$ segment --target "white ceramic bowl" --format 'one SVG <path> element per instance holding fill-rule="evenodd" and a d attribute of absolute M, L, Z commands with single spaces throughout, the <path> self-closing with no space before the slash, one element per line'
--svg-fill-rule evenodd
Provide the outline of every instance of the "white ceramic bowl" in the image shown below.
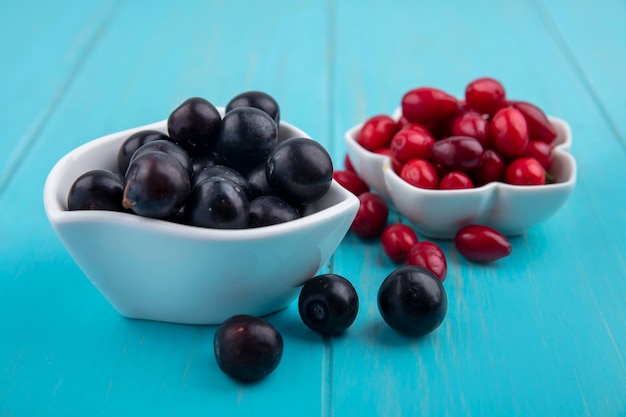
<path fill-rule="evenodd" d="M 357 138 L 363 123 L 353 127 L 344 134 L 348 154 L 356 171 L 368 184 L 371 188 L 389 202 L 391 206 L 408 219 L 419 233 L 432 238 L 451 239 L 463 225 L 479 223 L 490 226 L 509 236 L 523 234 L 529 227 L 539 224 L 553 215 L 565 202 L 574 188 L 576 180 L 576 163 L 574 158 L 569 152 L 572 140 L 570 127 L 563 119 L 548 116 L 557 131 L 556 145 L 553 152 L 554 158 L 551 174 L 557 179 L 557 183 L 540 186 L 519 186 L 496 182 L 471 189 L 455 190 L 428 190 L 415 187 L 402 180 L 392 169 L 390 157 L 368 151 L 358 144 Z"/>
<path fill-rule="evenodd" d="M 189 226 L 124 213 L 105 211 L 68 211 L 66 201 L 68 189 L 79 175 L 91 169 L 115 169 L 117 151 L 123 140 L 136 131 L 150 129 L 166 132 L 166 120 L 98 138 L 75 149 L 61 159 L 48 174 L 44 189 L 44 205 L 49 221 L 71 256 L 93 284 L 121 315 L 133 318 L 192 324 L 218 324 L 234 314 L 266 315 L 286 307 L 296 297 L 303 282 L 314 275 L 327 261 L 344 238 L 358 210 L 358 199 L 334 181 L 324 197 L 312 205 L 302 218 L 282 224 L 251 229 L 221 230 Z M 281 121 L 278 137 L 309 136 L 293 126 Z"/>

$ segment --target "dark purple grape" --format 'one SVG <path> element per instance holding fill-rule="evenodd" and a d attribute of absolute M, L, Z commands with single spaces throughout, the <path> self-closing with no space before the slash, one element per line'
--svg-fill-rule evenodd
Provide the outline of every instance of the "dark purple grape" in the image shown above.
<path fill-rule="evenodd" d="M 218 327 L 214 337 L 214 352 L 217 364 L 224 373 L 232 378 L 244 382 L 254 382 L 265 378 L 275 370 L 281 361 L 283 350 L 283 338 L 276 328 L 264 319 L 248 315 L 237 315 L 230 318 Z"/>
<path fill-rule="evenodd" d="M 417 337 L 425 335 L 433 331 L 441 325 L 447 313 L 447 297 L 446 292 L 440 280 L 430 271 L 422 267 L 410 265 L 401 267 L 389 274 L 380 287 L 378 294 L 378 308 L 385 322 L 393 329 L 406 335 Z"/>
<path fill-rule="evenodd" d="M 251 227 L 259 227 L 273 225 L 291 221 L 301 217 L 300 213 L 297 209 L 286 202 L 281 197 L 268 195 L 266 196 L 261 196 L 251 201 L 249 210 L 250 214 L 248 226 Z"/>
<path fill-rule="evenodd" d="M 117 160 L 118 172 L 122 175 L 124 175 L 128 167 L 130 160 L 137 149 L 143 145 L 152 141 L 159 140 L 170 140 L 169 136 L 162 132 L 154 130 L 143 130 L 135 133 L 131 135 L 123 142 L 118 151 Z"/>
<path fill-rule="evenodd" d="M 192 165 L 190 157 L 184 149 L 173 142 L 169 140 L 156 140 L 145 144 L 137 149 L 131 158 L 130 162 L 143 153 L 148 152 L 156 151 L 168 153 L 176 159 L 191 176 L 192 172 Z"/>
<path fill-rule="evenodd" d="M 207 100 L 198 97 L 194 97 L 186 100 L 170 114 L 167 123 L 169 135 L 173 141 L 184 149 L 192 157 L 207 155 L 213 150 L 218 141 L 221 122 L 221 116 L 215 106 Z"/>
<path fill-rule="evenodd" d="M 280 109 L 278 103 L 273 97 L 266 93 L 258 91 L 248 91 L 235 96 L 227 105 L 225 109 L 226 112 L 239 107 L 251 107 L 260 109 L 267 113 L 275 122 L 278 126 L 280 121 Z"/>
<path fill-rule="evenodd" d="M 249 216 L 249 202 L 243 189 L 231 180 L 221 177 L 214 176 L 197 183 L 192 190 L 185 206 L 185 213 L 188 224 L 207 228 L 230 229 L 241 229 L 247 227 Z"/>
<path fill-rule="evenodd" d="M 245 177 L 250 189 L 250 198 L 253 199 L 265 195 L 275 195 L 276 193 L 272 190 L 267 181 L 266 170 L 266 165 L 264 161 L 263 163 L 259 164 L 247 172 L 246 177 Z"/>
<path fill-rule="evenodd" d="M 467 172 L 479 166 L 480 165 L 483 148 L 479 141 L 475 138 L 463 136 L 454 136 L 442 140 L 436 141 L 431 150 L 433 161 L 448 170 L 455 171 Z"/>
<path fill-rule="evenodd" d="M 122 202 L 124 187 L 123 179 L 116 173 L 109 170 L 100 169 L 96 169 L 87 172 L 78 177 L 71 186 L 69 190 L 67 200 L 68 210 L 96 210 L 125 211 Z"/>
<path fill-rule="evenodd" d="M 335 274 L 323 274 L 306 281 L 301 290 L 298 301 L 299 314 L 305 325 L 316 332 L 327 335 L 337 335 L 348 329 L 356 319 L 359 307 L 359 300 L 355 289 L 351 283 L 343 277 Z"/>
<path fill-rule="evenodd" d="M 269 115 L 263 111 L 252 107 L 239 107 L 227 112 L 222 121 L 216 152 L 226 160 L 229 165 L 242 172 L 246 171 L 266 160 L 271 151 L 277 143 L 278 131 L 277 125 Z"/>
<path fill-rule="evenodd" d="M 276 145 L 269 158 L 266 165 L 266 174 L 269 185 L 275 192 L 287 201 L 295 205 L 312 203 L 318 200 L 327 192 L 331 185 L 333 172 L 333 167 L 331 157 L 321 144 L 309 138 L 290 138 Z"/>
<path fill-rule="evenodd" d="M 192 158 L 192 177 L 196 175 L 205 168 L 210 166 L 217 165 L 224 165 L 224 161 L 216 153 L 212 152 L 210 154 L 196 157 Z"/>
<path fill-rule="evenodd" d="M 190 192 L 190 180 L 187 172 L 175 157 L 163 152 L 152 151 L 143 153 L 133 160 L 130 164 L 126 174 L 126 184 L 123 197 L 123 206 L 142 216 L 164 219 L 174 214 L 184 203 Z"/>
<path fill-rule="evenodd" d="M 247 196 L 250 201 L 250 188 L 244 176 L 234 169 L 223 165 L 213 165 L 205 168 L 192 178 L 192 189 L 197 184 L 209 178 L 216 176 L 226 178 L 232 181 L 244 190 Z"/>

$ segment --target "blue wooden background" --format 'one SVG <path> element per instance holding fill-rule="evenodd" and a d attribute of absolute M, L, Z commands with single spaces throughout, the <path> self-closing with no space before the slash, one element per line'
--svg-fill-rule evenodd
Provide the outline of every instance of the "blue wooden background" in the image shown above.
<path fill-rule="evenodd" d="M 421 1 L 328 0 L 324 1 L 178 1 L 108 0 L 0 1 L 0 416 L 397 416 L 626 416 L 626 189 L 626 0 Z M 440 242 L 449 259 L 449 316 L 437 331 L 418 341 L 398 336 L 383 323 L 375 304 L 379 284 L 394 268 L 376 241 L 364 242 L 349 233 L 325 269 L 352 279 L 361 297 L 361 310 L 353 327 L 340 338 L 322 338 L 302 326 L 295 305 L 269 317 L 286 338 L 283 360 L 275 372 L 259 384 L 241 385 L 221 374 L 215 363 L 211 347 L 215 327 L 179 325 L 123 319 L 108 305 L 68 256 L 46 220 L 41 193 L 47 172 L 62 155 L 86 141 L 108 133 L 164 119 L 174 107 L 190 96 L 202 96 L 221 106 L 241 91 L 256 89 L 271 93 L 280 102 L 283 118 L 308 132 L 330 150 L 337 168 L 343 167 L 343 132 L 372 114 L 392 112 L 407 89 L 433 85 L 461 97 L 468 81 L 484 75 L 501 79 L 510 97 L 531 101 L 571 124 L 579 181 L 567 204 L 552 218 L 515 239 L 511 257 L 489 266 L 472 265 L 458 255 L 449 241 Z"/>

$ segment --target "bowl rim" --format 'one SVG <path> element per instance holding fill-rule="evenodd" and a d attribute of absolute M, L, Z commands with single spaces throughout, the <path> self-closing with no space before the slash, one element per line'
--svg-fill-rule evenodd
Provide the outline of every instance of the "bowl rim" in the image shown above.
<path fill-rule="evenodd" d="M 101 210 L 90 210 L 70 211 L 60 203 L 58 197 L 60 182 L 64 169 L 76 159 L 104 144 L 122 140 L 119 138 L 141 130 L 163 130 L 166 120 L 156 122 L 112 133 L 89 141 L 71 150 L 57 161 L 46 177 L 43 190 L 43 201 L 46 214 L 51 224 L 55 227 L 68 224 L 93 224 L 97 223 L 122 226 L 129 228 L 140 229 L 193 239 L 202 240 L 236 241 L 260 239 L 287 234 L 298 229 L 309 229 L 334 218 L 353 211 L 355 215 L 359 204 L 359 199 L 333 179 L 327 192 L 318 202 L 312 203 L 313 207 L 328 198 L 336 202 L 329 206 L 291 221 L 262 227 L 239 229 L 215 229 L 183 224 L 165 220 L 145 217 L 130 213 Z M 295 126 L 281 120 L 281 125 L 309 138 L 310 136 Z"/>

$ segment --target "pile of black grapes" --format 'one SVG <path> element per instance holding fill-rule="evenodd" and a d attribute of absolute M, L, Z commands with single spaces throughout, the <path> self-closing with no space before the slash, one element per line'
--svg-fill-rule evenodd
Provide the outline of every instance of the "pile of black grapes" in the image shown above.
<path fill-rule="evenodd" d="M 78 177 L 69 189 L 67 201 L 68 210 L 113 210 L 190 225 L 210 228 L 237 229 L 266 226 L 290 221 L 301 217 L 305 207 L 317 201 L 326 194 L 332 182 L 333 168 L 331 158 L 322 145 L 310 138 L 296 137 L 279 140 L 280 108 L 275 99 L 266 93 L 258 91 L 248 91 L 236 96 L 227 104 L 223 118 L 215 106 L 205 99 L 197 97 L 187 99 L 170 114 L 167 121 L 167 133 L 154 130 L 143 130 L 130 135 L 120 146 L 117 159 L 117 171 L 100 169 L 91 170 Z"/>

